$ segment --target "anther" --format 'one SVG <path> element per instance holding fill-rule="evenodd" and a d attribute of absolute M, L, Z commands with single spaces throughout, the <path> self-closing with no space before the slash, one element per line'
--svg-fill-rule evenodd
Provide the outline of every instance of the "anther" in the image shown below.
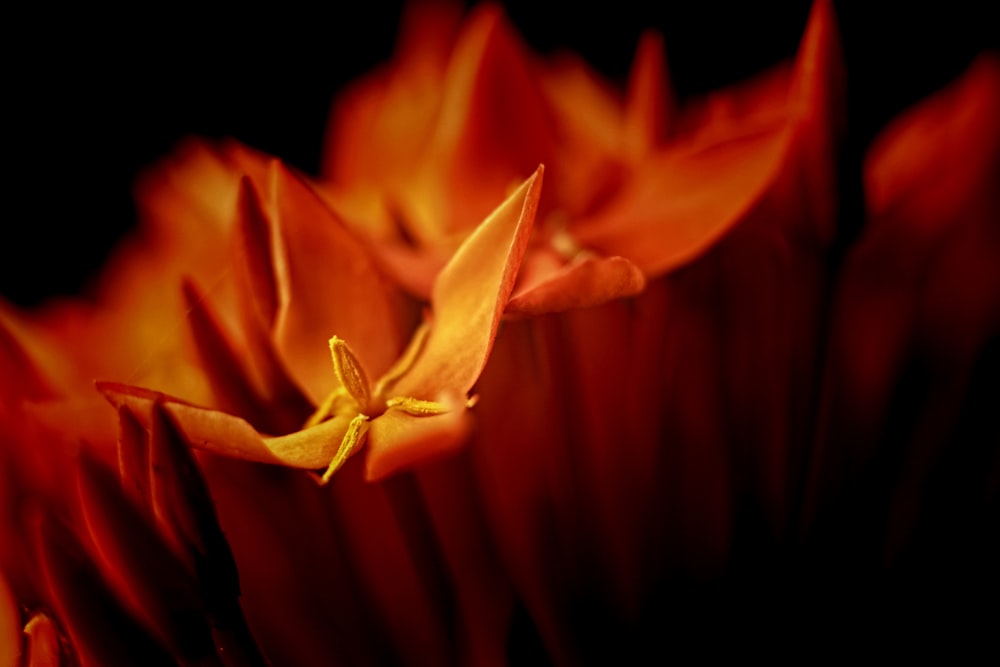
<path fill-rule="evenodd" d="M 330 339 L 329 344 L 336 377 L 347 392 L 355 402 L 360 411 L 367 411 L 370 400 L 370 390 L 367 378 L 359 361 L 345 341 L 335 336 Z"/>
<path fill-rule="evenodd" d="M 362 445 L 369 426 L 368 417 L 363 414 L 358 414 L 350 422 L 339 447 L 333 459 L 321 478 L 321 483 L 326 484 L 333 475 L 356 450 Z"/>
<path fill-rule="evenodd" d="M 386 401 L 386 405 L 387 409 L 398 409 L 411 415 L 416 416 L 431 416 L 441 414 L 449 411 L 448 407 L 441 403 L 407 397 L 395 397 Z"/>

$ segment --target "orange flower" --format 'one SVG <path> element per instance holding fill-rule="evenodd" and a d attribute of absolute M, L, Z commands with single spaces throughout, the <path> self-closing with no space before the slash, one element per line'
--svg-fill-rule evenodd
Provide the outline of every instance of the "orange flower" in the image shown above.
<path fill-rule="evenodd" d="M 289 175 L 276 166 L 279 197 L 274 225 L 267 225 L 253 194 L 245 190 L 240 222 L 248 266 L 247 298 L 271 312 L 261 313 L 288 365 L 317 408 L 301 430 L 271 438 L 259 435 L 247 421 L 221 412 L 197 407 L 159 394 L 101 382 L 99 387 L 118 408 L 126 404 L 139 414 L 148 415 L 154 403 L 163 403 L 190 442 L 208 450 L 245 459 L 313 469 L 328 465 L 324 481 L 367 439 L 370 443 L 368 475 L 379 478 L 426 456 L 452 450 L 464 437 L 467 396 L 488 356 L 530 232 L 541 184 L 541 168 L 470 235 L 435 280 L 429 317 L 394 364 L 386 369 L 387 356 L 401 339 L 391 291 L 386 290 L 362 248 L 302 185 L 293 184 Z M 247 377 L 211 317 L 189 287 L 195 339 L 207 369 L 218 373 L 215 381 L 224 402 L 251 389 L 234 385 Z M 337 309 L 331 328 L 358 342 L 358 354 L 337 334 L 329 342 L 333 370 L 321 379 L 315 354 L 308 351 L 317 338 L 316 328 L 327 317 L 313 315 L 327 308 Z M 252 420 L 261 401 L 250 396 L 240 408 Z M 309 293 L 318 282 L 331 293 L 320 299 Z M 366 367 L 383 372 L 377 382 L 371 383 Z"/>
<path fill-rule="evenodd" d="M 831 2 L 816 2 L 795 60 L 745 83 L 681 104 L 670 91 L 660 38 L 644 35 L 623 92 L 574 57 L 541 58 L 524 48 L 499 9 L 413 6 L 392 63 L 355 83 L 334 105 L 321 177 L 312 178 L 233 142 L 189 141 L 139 179 L 136 190 L 143 227 L 111 260 L 91 303 L 71 300 L 26 313 L 0 303 L 0 658 L 35 664 L 614 664 L 664 660 L 681 648 L 713 649 L 718 637 L 767 642 L 775 624 L 823 640 L 845 629 L 827 608 L 881 583 L 891 595 L 926 581 L 941 557 L 922 548 L 943 536 L 980 557 L 970 576 L 995 572 L 997 428 L 991 403 L 1000 337 L 1000 196 L 1000 59 L 987 53 L 957 82 L 900 117 L 871 147 L 864 166 L 865 224 L 857 240 L 840 228 L 844 167 L 836 161 L 845 126 L 841 59 Z M 914 620 L 934 605 L 888 607 Z M 764 614 L 762 598 L 787 609 Z"/>

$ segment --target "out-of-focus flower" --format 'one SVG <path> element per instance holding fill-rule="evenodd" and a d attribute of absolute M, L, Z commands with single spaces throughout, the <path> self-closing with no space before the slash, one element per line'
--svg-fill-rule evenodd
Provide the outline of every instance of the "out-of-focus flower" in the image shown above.
<path fill-rule="evenodd" d="M 827 638 L 825 606 L 888 580 L 891 596 L 942 563 L 919 548 L 945 538 L 983 559 L 970 571 L 994 576 L 981 590 L 996 591 L 998 441 L 993 405 L 1000 334 L 1000 128 L 1000 60 L 985 54 L 956 84 L 901 116 L 873 145 L 865 165 L 866 220 L 860 237 L 845 248 L 838 222 L 837 146 L 844 129 L 840 54 L 831 3 L 817 1 L 795 60 L 748 82 L 681 105 L 670 91 L 660 39 L 644 36 L 623 94 L 572 56 L 544 60 L 525 50 L 497 7 L 418 7 L 406 17 L 395 61 L 348 89 L 333 109 L 322 177 L 311 178 L 239 145 L 191 141 L 140 179 L 137 191 L 144 227 L 121 249 L 101 279 L 96 303 L 61 302 L 33 314 L 0 308 L 0 568 L 0 641 L 21 642 L 23 664 L 607 664 L 657 660 L 717 640 L 773 642 L 772 622 Z M 761 598 L 788 609 L 761 616 Z"/>

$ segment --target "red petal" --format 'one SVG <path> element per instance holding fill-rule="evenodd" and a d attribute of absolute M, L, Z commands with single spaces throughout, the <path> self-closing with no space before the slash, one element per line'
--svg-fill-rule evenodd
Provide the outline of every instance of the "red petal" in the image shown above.
<path fill-rule="evenodd" d="M 95 561 L 110 586 L 133 612 L 147 623 L 149 628 L 181 657 L 190 658 L 214 654 L 214 646 L 200 595 L 192 575 L 141 516 L 125 500 L 111 475 L 95 462 L 83 456 L 78 479 L 79 502 L 89 535 L 95 548 Z"/>
<path fill-rule="evenodd" d="M 239 582 L 233 557 L 217 519 L 212 500 L 194 457 L 175 426 L 160 404 L 154 407 L 153 422 L 149 438 L 148 465 L 151 504 L 162 531 L 172 539 L 179 555 L 189 560 L 189 565 L 196 574 L 200 588 L 210 612 L 217 612 L 220 606 L 227 607 L 234 604 L 239 594 Z"/>
<path fill-rule="evenodd" d="M 587 258 L 581 261 L 572 263 L 524 289 L 520 289 L 509 301 L 506 311 L 507 316 L 529 316 L 595 306 L 616 299 L 635 295 L 643 291 L 647 282 L 639 268 L 623 257 Z"/>
<path fill-rule="evenodd" d="M 639 157 L 654 149 L 666 138 L 672 118 L 674 105 L 665 58 L 662 35 L 647 31 L 641 37 L 629 78 L 625 110 L 624 138 L 627 149 L 632 156 Z"/>
<path fill-rule="evenodd" d="M 149 453 L 147 441 L 147 434 L 141 423 L 128 408 L 124 406 L 118 409 L 119 421 L 118 450 L 119 472 L 125 494 L 132 499 L 136 507 L 148 516 L 152 516 L 149 473 Z"/>
<path fill-rule="evenodd" d="M 15 665 L 20 652 L 21 640 L 21 625 L 20 614 L 17 601 L 14 597 L 3 576 L 0 576 L 0 665 Z M 46 664 L 45 662 L 30 663 L 25 661 L 28 665 L 35 664 L 40 666 Z M 54 660 L 49 664 L 58 665 L 58 661 Z"/>
<path fill-rule="evenodd" d="M 15 332 L 12 328 L 13 322 L 9 322 L 4 309 L 0 308 L 0 396 L 8 404 L 27 399 L 40 399 L 52 397 L 52 392 L 42 370 L 32 359 L 28 352 L 18 339 Z"/>
<path fill-rule="evenodd" d="M 1000 54 L 989 53 L 976 60 L 961 79 L 900 117 L 876 140 L 865 162 L 865 185 L 868 207 L 880 230 L 871 232 L 888 236 L 902 234 L 928 240 L 956 225 L 956 211 L 972 211 L 984 204 L 995 206 L 996 186 L 1000 172 L 1000 80 Z"/>
<path fill-rule="evenodd" d="M 56 667 L 75 664 L 74 660 L 67 653 L 67 649 L 62 644 L 58 627 L 48 615 L 40 612 L 33 615 L 24 628 L 24 634 L 27 640 L 26 660 L 21 663 L 27 667 Z M 12 654 L 7 663 L 7 656 L 3 653 L 4 645 L 0 642 L 0 664 L 7 665 L 15 665 L 16 654 Z M 8 645 L 11 650 L 15 650 L 21 642 L 21 637 L 19 636 Z"/>
<path fill-rule="evenodd" d="M 783 127 L 777 126 L 758 133 L 696 150 L 677 148 L 659 155 L 640 166 L 615 201 L 608 206 L 605 213 L 573 225 L 572 234 L 582 246 L 598 249 L 604 255 L 621 255 L 634 263 L 649 277 L 659 275 L 694 258 L 709 248 L 737 222 L 763 194 L 767 185 L 774 179 L 786 142 Z"/>
<path fill-rule="evenodd" d="M 809 232 L 823 243 L 829 243 L 834 237 L 838 203 L 836 151 L 839 140 L 844 130 L 844 69 L 836 20 L 830 0 L 817 0 L 814 5 L 796 58 L 789 96 L 789 121 L 791 136 L 789 154 L 786 158 L 783 173 L 785 183 L 779 185 L 777 192 L 782 201 L 779 210 L 800 209 L 806 226 L 799 221 L 799 231 Z"/>
<path fill-rule="evenodd" d="M 256 429 L 271 433 L 286 433 L 297 429 L 309 415 L 311 407 L 308 401 L 297 389 L 274 358 L 272 350 L 262 345 L 248 345 L 242 349 L 232 342 L 211 311 L 209 303 L 191 282 L 184 281 L 183 289 L 188 315 L 188 322 L 202 371 L 206 375 L 213 392 L 215 406 L 224 411 L 250 420 Z M 263 379 L 257 380 L 256 369 L 262 369 Z M 256 328 L 259 323 L 253 322 L 248 325 Z M 251 331 L 247 334 L 252 338 L 257 332 Z"/>
<path fill-rule="evenodd" d="M 134 614 L 127 612 L 109 591 L 91 562 L 86 557 L 76 537 L 50 515 L 37 515 L 32 524 L 33 538 L 41 572 L 46 582 L 54 611 L 71 640 L 82 664 L 100 665 L 176 665 L 175 661 L 169 658 L 164 650 L 138 623 Z"/>

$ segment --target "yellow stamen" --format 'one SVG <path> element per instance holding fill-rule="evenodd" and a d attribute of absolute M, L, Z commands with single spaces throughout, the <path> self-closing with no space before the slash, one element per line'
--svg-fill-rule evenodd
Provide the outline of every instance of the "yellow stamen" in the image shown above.
<path fill-rule="evenodd" d="M 359 414 L 350 422 L 339 447 L 333 459 L 321 478 L 321 483 L 326 484 L 333 475 L 356 450 L 362 445 L 369 426 L 367 415 Z"/>
<path fill-rule="evenodd" d="M 335 374 L 343 387 L 355 402 L 361 412 L 368 410 L 370 399 L 370 390 L 368 380 L 360 363 L 345 341 L 335 336 L 330 339 L 329 343 Z"/>
<path fill-rule="evenodd" d="M 407 397 L 395 397 L 390 399 L 386 403 L 387 409 L 398 409 L 414 416 L 431 416 L 441 414 L 449 411 L 448 407 L 440 403 Z"/>

